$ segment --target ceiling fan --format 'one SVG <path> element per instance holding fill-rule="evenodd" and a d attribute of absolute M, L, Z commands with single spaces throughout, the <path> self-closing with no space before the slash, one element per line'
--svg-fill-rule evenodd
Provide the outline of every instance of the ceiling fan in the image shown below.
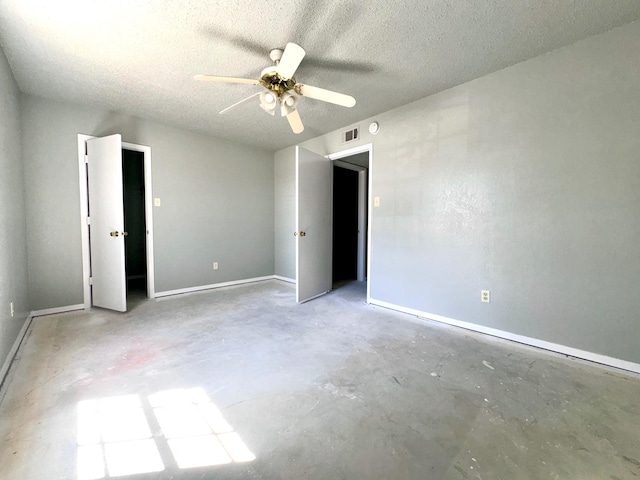
<path fill-rule="evenodd" d="M 284 49 L 274 49 L 270 51 L 269 56 L 275 65 L 265 68 L 258 80 L 223 76 L 201 75 L 196 75 L 194 80 L 256 85 L 261 84 L 266 90 L 252 95 L 224 109 L 218 113 L 223 114 L 240 105 L 250 102 L 258 96 L 261 108 L 271 115 L 275 115 L 279 102 L 281 115 L 286 116 L 293 132 L 299 134 L 305 129 L 297 109 L 299 98 L 290 91 L 296 92 L 296 94 L 346 107 L 353 107 L 357 101 L 351 96 L 296 82 L 294 74 L 306 54 L 305 50 L 297 44 L 289 42 Z"/>

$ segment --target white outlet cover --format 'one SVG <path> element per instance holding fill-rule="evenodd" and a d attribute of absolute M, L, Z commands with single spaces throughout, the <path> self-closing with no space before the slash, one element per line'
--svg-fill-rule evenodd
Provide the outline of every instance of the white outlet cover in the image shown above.
<path fill-rule="evenodd" d="M 486 290 L 482 290 L 481 293 L 481 302 L 486 303 L 490 303 L 490 291 Z"/>

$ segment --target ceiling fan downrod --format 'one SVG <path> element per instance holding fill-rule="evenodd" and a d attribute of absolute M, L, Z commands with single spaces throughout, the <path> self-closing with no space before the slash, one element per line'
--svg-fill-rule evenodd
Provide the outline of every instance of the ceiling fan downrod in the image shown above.
<path fill-rule="evenodd" d="M 279 48 L 275 48 L 275 49 L 270 50 L 269 55 L 270 59 L 274 62 L 276 66 L 279 64 L 281 59 L 284 52 L 284 50 Z"/>

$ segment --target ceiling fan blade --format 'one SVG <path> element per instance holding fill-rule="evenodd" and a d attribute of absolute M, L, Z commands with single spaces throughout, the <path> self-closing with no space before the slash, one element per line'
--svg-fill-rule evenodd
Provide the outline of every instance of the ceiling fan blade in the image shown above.
<path fill-rule="evenodd" d="M 276 68 L 276 72 L 282 77 L 286 79 L 292 78 L 306 53 L 304 49 L 295 43 L 290 42 L 286 46 L 282 55 L 282 57 Z"/>
<path fill-rule="evenodd" d="M 204 75 L 195 75 L 194 80 L 202 81 L 215 82 L 235 83 L 256 85 L 259 84 L 259 80 L 231 77 L 220 76 Z"/>
<path fill-rule="evenodd" d="M 355 98 L 351 96 L 331 91 L 317 87 L 301 84 L 295 84 L 295 91 L 300 95 L 319 100 L 350 108 L 356 104 Z"/>
<path fill-rule="evenodd" d="M 219 114 L 224 114 L 230 110 L 236 107 L 249 102 L 256 97 L 260 95 L 261 92 L 258 92 L 226 108 L 219 112 Z"/>
<path fill-rule="evenodd" d="M 288 114 L 286 116 L 287 119 L 293 132 L 296 134 L 302 133 L 304 130 L 304 126 L 302 122 L 301 118 L 297 110 L 293 110 Z"/>

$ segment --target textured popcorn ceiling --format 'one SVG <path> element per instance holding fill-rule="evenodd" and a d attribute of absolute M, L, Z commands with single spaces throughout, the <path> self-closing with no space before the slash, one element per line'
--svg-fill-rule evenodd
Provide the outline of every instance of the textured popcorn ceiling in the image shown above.
<path fill-rule="evenodd" d="M 269 1 L 13 0 L 1 0 L 0 5 L 0 40 L 22 92 L 44 97 L 87 104 L 183 128 L 275 150 L 331 131 L 595 34 L 640 18 L 640 0 L 511 0 L 335 1 L 327 0 Z M 216 112 L 258 91 L 263 87 L 196 82 L 191 79 L 197 73 L 257 78 L 263 68 L 271 64 L 267 51 L 293 40 L 308 52 L 296 75 L 297 81 L 353 95 L 358 104 L 350 110 L 303 97 L 298 108 L 306 127 L 304 134 L 293 135 L 284 117 L 271 117 L 260 109 L 257 101 L 221 116 Z"/>

